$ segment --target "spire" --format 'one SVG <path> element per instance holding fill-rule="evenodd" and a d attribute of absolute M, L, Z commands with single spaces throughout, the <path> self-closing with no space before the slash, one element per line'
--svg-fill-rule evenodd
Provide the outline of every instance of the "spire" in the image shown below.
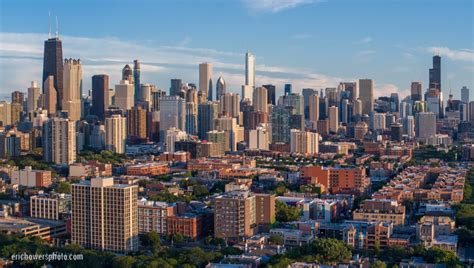
<path fill-rule="evenodd" d="M 48 25 L 48 30 L 49 28 L 48 33 L 48 39 L 52 38 L 51 37 L 51 13 L 49 10 Z"/>
<path fill-rule="evenodd" d="M 58 34 L 59 29 L 58 24 L 58 19 L 56 15 L 56 28 L 55 37 L 58 38 L 59 38 L 59 32 Z"/>

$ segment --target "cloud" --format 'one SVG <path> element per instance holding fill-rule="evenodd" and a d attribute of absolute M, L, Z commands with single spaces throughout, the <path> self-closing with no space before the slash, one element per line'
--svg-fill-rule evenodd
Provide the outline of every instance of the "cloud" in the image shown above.
<path fill-rule="evenodd" d="M 474 51 L 469 49 L 454 50 L 446 47 L 439 47 L 431 46 L 433 47 L 428 47 L 426 50 L 431 53 L 438 54 L 442 56 L 446 57 L 452 60 L 461 61 L 470 61 L 474 63 Z"/>
<path fill-rule="evenodd" d="M 357 44 L 367 44 L 372 42 L 373 40 L 373 38 L 369 36 L 368 36 L 364 38 L 355 42 Z"/>
<path fill-rule="evenodd" d="M 126 64 L 132 64 L 133 59 L 141 59 L 141 83 L 149 83 L 163 89 L 169 89 L 170 78 L 180 78 L 185 82 L 198 83 L 198 64 L 202 62 L 213 62 L 213 78 L 217 79 L 218 74 L 222 73 L 230 92 L 241 92 L 241 86 L 244 82 L 244 53 L 231 51 L 225 51 L 209 48 L 176 47 L 159 45 L 151 43 L 136 43 L 128 42 L 115 38 L 93 38 L 69 36 L 62 36 L 63 46 L 63 56 L 69 58 L 81 58 L 83 73 L 83 92 L 87 92 L 91 86 L 91 77 L 95 74 L 104 73 L 109 75 L 111 88 L 120 81 L 122 68 Z M 43 48 L 46 35 L 31 33 L 0 33 L 0 70 L 0 94 L 9 95 L 11 91 L 20 89 L 24 93 L 32 80 L 41 81 Z M 354 78 L 325 74 L 313 69 L 296 67 L 268 65 L 262 62 L 257 62 L 256 68 L 257 72 L 256 79 L 257 85 L 268 84 L 275 84 L 278 90 L 277 94 L 282 94 L 284 84 L 291 83 L 297 93 L 303 88 L 319 89 L 329 87 L 336 87 L 340 81 L 357 81 Z M 390 94 L 397 87 L 387 88 L 382 94 Z M 361 55 L 373 55 L 375 51 L 362 51 Z"/>
<path fill-rule="evenodd" d="M 308 39 L 312 37 L 312 35 L 308 34 L 295 34 L 289 37 L 292 39 Z"/>
<path fill-rule="evenodd" d="M 322 1 L 316 0 L 241 0 L 246 8 L 247 8 L 252 12 L 264 12 L 277 13 L 284 10 L 295 8 L 299 6 L 311 4 Z"/>
<path fill-rule="evenodd" d="M 179 42 L 178 46 L 180 47 L 184 47 L 190 44 L 192 40 L 192 38 L 188 36 L 186 36 L 183 40 Z"/>
<path fill-rule="evenodd" d="M 407 60 L 413 60 L 415 58 L 414 54 L 408 52 L 405 52 L 401 53 L 402 57 Z"/>
<path fill-rule="evenodd" d="M 374 97 L 377 98 L 383 96 L 388 96 L 392 93 L 398 93 L 399 97 L 400 100 L 409 95 L 410 95 L 410 89 L 399 89 L 396 85 L 388 83 L 386 84 L 376 84 L 374 92 Z"/>
<path fill-rule="evenodd" d="M 360 51 L 355 54 L 354 58 L 361 62 L 367 62 L 371 61 L 375 57 L 376 51 L 374 50 L 362 50 L 364 51 Z"/>

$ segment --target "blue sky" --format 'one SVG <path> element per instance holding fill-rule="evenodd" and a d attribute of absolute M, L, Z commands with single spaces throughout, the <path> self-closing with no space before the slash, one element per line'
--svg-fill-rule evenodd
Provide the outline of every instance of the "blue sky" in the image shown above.
<path fill-rule="evenodd" d="M 160 88 L 169 89 L 169 78 L 181 78 L 185 81 L 198 82 L 198 62 L 209 61 L 214 63 L 214 81 L 221 73 L 232 91 L 239 92 L 243 80 L 244 53 L 248 50 L 257 56 L 257 84 L 274 83 L 281 90 L 283 83 L 293 83 L 297 92 L 304 87 L 321 88 L 337 86 L 339 81 L 348 81 L 360 78 L 373 78 L 376 83 L 376 95 L 387 95 L 394 91 L 406 96 L 411 81 L 421 81 L 426 87 L 432 54 L 437 51 L 442 55 L 443 91 L 447 93 L 451 90 L 458 98 L 460 88 L 465 85 L 474 90 L 474 6 L 471 0 L 404 0 L 394 1 L 360 0 L 234 0 L 122 1 L 64 0 L 46 1 L 2 0 L 0 6 L 0 95 L 19 89 L 25 92 L 30 80 L 41 80 L 43 40 L 47 37 L 49 11 L 51 11 L 54 31 L 54 16 L 58 15 L 60 36 L 63 41 L 64 57 L 82 58 L 83 64 L 84 92 L 89 88 L 92 74 L 105 73 L 111 75 L 111 86 L 119 82 L 121 69 L 125 63 L 131 63 L 136 57 L 142 61 L 142 81 L 155 84 Z"/>

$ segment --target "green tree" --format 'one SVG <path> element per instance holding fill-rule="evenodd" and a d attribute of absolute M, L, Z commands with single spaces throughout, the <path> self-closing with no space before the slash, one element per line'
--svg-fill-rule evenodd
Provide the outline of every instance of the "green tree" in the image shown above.
<path fill-rule="evenodd" d="M 282 245 L 284 244 L 284 240 L 282 236 L 278 235 L 270 235 L 269 240 L 269 241 L 271 244 Z"/>
<path fill-rule="evenodd" d="M 71 192 L 71 185 L 70 183 L 65 181 L 61 181 L 56 187 L 55 190 L 56 192 L 61 193 L 70 194 Z"/>
<path fill-rule="evenodd" d="M 112 267 L 125 268 L 129 268 L 133 267 L 134 262 L 134 258 L 130 256 L 118 256 L 112 259 Z"/>
<path fill-rule="evenodd" d="M 299 208 L 289 206 L 282 202 L 278 201 L 276 201 L 276 220 L 279 222 L 284 222 L 295 221 L 299 219 L 301 211 Z"/>
<path fill-rule="evenodd" d="M 141 237 L 142 245 L 152 248 L 153 249 L 162 247 L 161 246 L 161 240 L 160 236 L 157 232 L 153 231 L 145 234 Z"/>
<path fill-rule="evenodd" d="M 387 266 L 385 262 L 378 260 L 373 261 L 375 262 L 370 263 L 369 268 L 386 268 Z"/>
<path fill-rule="evenodd" d="M 310 251 L 311 255 L 316 255 L 316 259 L 323 263 L 328 264 L 335 264 L 335 263 L 348 261 L 352 255 L 350 248 L 346 245 L 340 240 L 330 238 L 324 239 L 315 239 L 310 245 Z"/>
<path fill-rule="evenodd" d="M 436 264 L 441 263 L 445 264 L 449 267 L 455 267 L 459 264 L 459 260 L 455 253 L 451 251 L 441 249 L 441 248 L 434 247 L 427 250 L 423 257 L 429 263 L 434 263 Z"/>

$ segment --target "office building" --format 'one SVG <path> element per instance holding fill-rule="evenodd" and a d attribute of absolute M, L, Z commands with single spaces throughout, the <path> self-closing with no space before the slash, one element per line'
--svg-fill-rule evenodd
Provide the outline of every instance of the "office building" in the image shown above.
<path fill-rule="evenodd" d="M 98 116 L 99 120 L 104 120 L 105 116 L 105 111 L 109 105 L 108 97 L 109 85 L 109 76 L 104 74 L 99 75 L 94 75 L 92 78 L 92 106 L 90 112 L 91 116 L 92 115 Z"/>
<path fill-rule="evenodd" d="M 435 135 L 436 133 L 436 115 L 432 112 L 420 112 L 416 114 L 416 123 L 415 121 L 416 137 L 418 138 L 425 139 Z"/>
<path fill-rule="evenodd" d="M 179 129 L 172 127 L 174 128 L 167 129 L 165 133 L 166 133 L 166 137 L 165 141 L 166 147 L 166 151 L 172 153 L 176 151 L 175 148 L 175 143 L 178 141 L 186 141 L 188 136 L 186 132 Z"/>
<path fill-rule="evenodd" d="M 62 220 L 64 215 L 70 213 L 71 205 L 71 199 L 70 195 L 62 194 L 55 194 L 53 195 L 42 195 L 32 196 L 30 199 L 30 216 L 33 218 L 38 218 L 52 220 Z"/>
<path fill-rule="evenodd" d="M 55 115 L 57 110 L 57 92 L 55 88 L 54 87 L 54 78 L 53 76 L 49 76 L 45 81 L 43 86 L 44 94 L 44 103 L 43 107 L 48 111 L 48 115 Z"/>
<path fill-rule="evenodd" d="M 290 84 L 285 84 L 284 87 L 284 95 L 291 95 L 292 93 L 292 85 Z"/>
<path fill-rule="evenodd" d="M 434 57 L 433 55 L 433 67 L 429 69 L 429 86 L 430 90 L 431 88 L 438 89 L 441 93 L 441 58 L 439 55 L 435 55 Z"/>
<path fill-rule="evenodd" d="M 201 98 L 200 102 L 203 102 L 207 100 L 211 100 L 212 102 L 212 86 L 213 88 L 212 81 L 212 64 L 210 63 L 203 63 L 199 64 L 199 94 Z"/>
<path fill-rule="evenodd" d="M 4 101 L 0 101 L 0 121 L 2 125 L 3 126 L 7 126 L 12 124 L 12 107 L 11 103 L 3 100 Z"/>
<path fill-rule="evenodd" d="M 308 100 L 309 114 L 309 123 L 310 129 L 315 130 L 317 130 L 317 122 L 319 119 L 319 95 L 316 91 L 314 94 L 310 95 Z"/>
<path fill-rule="evenodd" d="M 174 78 L 176 79 L 171 79 L 170 96 L 177 96 L 179 95 L 181 91 L 183 86 L 182 81 L 181 79 L 178 79 Z"/>
<path fill-rule="evenodd" d="M 219 108 L 219 104 L 216 102 L 208 101 L 198 105 L 198 135 L 201 140 L 205 140 L 207 137 L 207 132 L 214 130 L 214 120 L 219 117 L 218 116 Z"/>
<path fill-rule="evenodd" d="M 255 64 L 256 64 L 255 60 L 255 56 L 249 52 L 246 53 L 245 68 L 245 85 L 255 88 Z"/>
<path fill-rule="evenodd" d="M 254 112 L 257 112 L 268 113 L 268 108 L 267 99 L 268 101 L 267 93 L 267 89 L 263 87 L 256 87 L 253 93 L 253 104 Z"/>
<path fill-rule="evenodd" d="M 227 93 L 222 96 L 221 95 L 221 99 L 219 103 L 219 114 L 221 115 L 225 115 L 237 119 L 240 124 L 240 99 L 239 94 L 233 93 Z"/>
<path fill-rule="evenodd" d="M 138 250 L 138 209 L 137 207 L 138 185 L 130 185 L 114 184 L 113 178 L 93 178 L 89 181 L 81 181 L 80 183 L 72 185 L 72 219 L 71 223 L 72 233 L 71 238 L 72 242 L 86 248 L 98 250 L 109 251 L 123 254 Z"/>
<path fill-rule="evenodd" d="M 27 111 L 28 115 L 29 115 L 38 108 L 42 106 L 40 102 L 40 94 L 41 96 L 40 89 L 36 81 L 31 81 L 31 85 L 28 89 L 27 104 Z"/>
<path fill-rule="evenodd" d="M 252 95 L 253 89 L 253 87 L 248 85 L 242 85 L 242 91 L 241 89 L 242 98 L 241 100 L 242 102 L 248 100 L 252 105 L 252 101 L 253 97 Z"/>
<path fill-rule="evenodd" d="M 134 80 L 134 89 L 135 103 L 138 103 L 140 100 L 140 96 L 142 96 L 142 91 L 141 93 L 142 88 L 141 87 L 140 74 L 141 72 L 140 63 L 138 59 L 135 59 L 134 62 L 133 74 Z"/>
<path fill-rule="evenodd" d="M 186 105 L 186 116 L 185 120 L 186 120 L 185 130 L 188 134 L 193 135 L 197 135 L 198 131 L 198 104 L 193 102 L 187 102 Z"/>
<path fill-rule="evenodd" d="M 119 85 L 115 85 L 115 106 L 124 111 L 131 109 L 134 105 L 134 84 L 131 84 L 129 80 L 121 80 Z"/>
<path fill-rule="evenodd" d="M 125 153 L 125 146 L 127 134 L 126 131 L 126 118 L 121 116 L 120 114 L 114 114 L 105 119 L 105 146 L 106 150 L 110 150 L 116 153 L 121 154 Z"/>
<path fill-rule="evenodd" d="M 177 128 L 181 130 L 185 130 L 186 122 L 186 109 L 185 100 L 177 96 L 162 96 L 160 99 L 160 140 L 164 141 L 166 130 L 172 128 Z"/>
<path fill-rule="evenodd" d="M 422 101 L 422 86 L 421 82 L 412 82 L 411 85 L 411 99 L 413 102 L 418 101 Z"/>
<path fill-rule="evenodd" d="M 470 89 L 465 86 L 464 85 L 461 89 L 461 101 L 467 104 L 470 102 L 469 90 Z"/>
<path fill-rule="evenodd" d="M 365 135 L 368 133 L 368 126 L 365 122 L 361 121 L 360 121 L 355 125 L 354 130 L 354 137 L 355 139 L 360 141 L 364 140 Z"/>
<path fill-rule="evenodd" d="M 62 42 L 59 38 L 57 31 L 56 32 L 56 36 L 52 38 L 50 37 L 45 41 L 44 45 L 43 68 L 43 77 L 42 82 L 43 86 L 48 85 L 48 87 L 54 88 L 56 92 L 54 104 L 57 105 L 54 111 L 61 110 L 61 101 L 63 98 L 63 61 L 62 46 Z M 45 83 L 51 75 L 53 80 L 50 85 Z M 44 86 L 43 88 L 43 94 L 47 94 Z"/>
<path fill-rule="evenodd" d="M 217 81 L 216 86 L 216 100 L 220 101 L 221 100 L 221 96 L 225 94 L 226 92 L 226 85 L 225 81 L 222 76 L 220 76 Z"/>
<path fill-rule="evenodd" d="M 127 81 L 128 81 L 129 84 L 134 84 L 134 80 L 133 71 L 131 67 L 127 64 L 126 64 L 122 70 L 122 79 L 120 80 Z"/>
<path fill-rule="evenodd" d="M 63 87 L 62 110 L 68 112 L 68 118 L 72 120 L 81 120 L 81 109 L 82 75 L 82 66 L 80 60 L 72 59 L 65 59 L 63 67 Z"/>
<path fill-rule="evenodd" d="M 267 96 L 268 98 L 267 103 L 269 104 L 276 105 L 276 89 L 275 85 L 269 84 L 265 85 L 263 85 L 267 90 Z"/>
<path fill-rule="evenodd" d="M 374 107 L 374 81 L 371 79 L 360 79 L 359 82 L 359 98 L 362 102 L 362 113 L 365 114 L 369 114 L 373 111 Z"/>

